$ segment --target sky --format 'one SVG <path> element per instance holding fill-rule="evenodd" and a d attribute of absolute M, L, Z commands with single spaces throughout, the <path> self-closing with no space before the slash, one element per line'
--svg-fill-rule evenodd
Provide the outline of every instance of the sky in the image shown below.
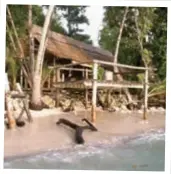
<path fill-rule="evenodd" d="M 94 46 L 98 46 L 98 42 L 99 30 L 100 30 L 102 26 L 103 14 L 103 6 L 92 6 L 88 7 L 86 11 L 86 15 L 89 20 L 90 25 L 83 26 L 83 28 L 85 31 L 85 33 L 90 35 L 92 40 L 93 40 L 93 44 Z"/>
<path fill-rule="evenodd" d="M 83 29 L 84 29 L 84 33 L 88 34 L 88 36 L 89 34 L 91 38 L 93 42 L 94 47 L 95 46 L 98 46 L 98 42 L 99 30 L 101 29 L 102 25 L 103 15 L 104 11 L 103 10 L 103 6 L 90 6 L 89 8 L 88 6 L 85 14 L 89 20 L 90 25 L 80 25 L 80 28 Z M 65 28 L 66 26 L 66 21 L 64 20 L 62 20 L 62 22 L 64 26 Z"/>
<path fill-rule="evenodd" d="M 85 32 L 89 34 L 90 35 L 92 40 L 93 40 L 93 44 L 96 46 L 98 46 L 98 41 L 99 31 L 102 27 L 103 13 L 104 13 L 103 6 L 92 6 L 88 8 L 87 9 L 86 14 L 90 22 L 90 25 L 89 26 L 85 28 Z"/>
<path fill-rule="evenodd" d="M 89 20 L 90 25 L 80 25 L 80 28 L 83 29 L 84 29 L 84 33 L 90 35 L 91 39 L 92 39 L 93 43 L 94 46 L 98 46 L 98 42 L 99 30 L 100 30 L 102 26 L 103 14 L 103 6 L 90 6 L 89 8 L 88 6 L 85 14 Z M 64 19 L 61 21 L 65 29 L 66 27 L 66 22 Z"/>

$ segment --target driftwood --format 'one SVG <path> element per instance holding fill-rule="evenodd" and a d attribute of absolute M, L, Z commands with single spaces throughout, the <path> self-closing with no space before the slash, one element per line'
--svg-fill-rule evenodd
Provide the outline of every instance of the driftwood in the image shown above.
<path fill-rule="evenodd" d="M 11 97 L 10 95 L 6 94 L 5 97 L 5 104 L 7 112 L 6 116 L 8 120 L 8 123 L 7 121 L 6 125 L 8 129 L 12 129 L 16 127 L 16 126 L 21 127 L 23 127 L 25 124 L 25 122 L 20 120 L 20 118 L 15 119 L 13 116 L 13 107 Z"/>
<path fill-rule="evenodd" d="M 34 121 L 33 120 L 33 119 L 31 115 L 30 111 L 28 107 L 28 103 L 26 98 L 21 99 L 23 100 L 23 108 L 18 118 L 18 119 L 22 119 L 21 118 L 24 112 L 25 111 L 27 115 L 29 123 L 30 122 Z M 19 83 L 16 84 L 17 89 L 22 97 L 24 94 Z"/>
<path fill-rule="evenodd" d="M 5 104 L 7 112 L 6 116 L 8 121 L 8 128 L 10 129 L 15 128 L 16 124 L 16 122 L 13 116 L 13 108 L 12 103 L 10 99 L 10 96 L 7 94 L 5 94 Z"/>
<path fill-rule="evenodd" d="M 93 131 L 98 131 L 97 128 L 93 127 L 95 126 L 93 125 L 85 118 L 81 120 L 84 121 L 89 125 L 87 126 L 80 126 L 74 123 L 73 123 L 70 121 L 66 119 L 60 118 L 62 119 L 57 120 L 59 121 L 55 123 L 58 125 L 61 124 L 61 123 L 68 126 L 73 129 L 75 130 L 75 140 L 77 144 L 84 144 L 85 140 L 83 139 L 82 134 L 85 129 L 89 129 Z"/>

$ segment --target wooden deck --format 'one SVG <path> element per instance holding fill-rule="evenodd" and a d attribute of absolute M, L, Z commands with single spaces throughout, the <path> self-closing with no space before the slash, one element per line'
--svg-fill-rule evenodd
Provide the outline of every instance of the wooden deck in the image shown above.
<path fill-rule="evenodd" d="M 125 81 L 121 83 L 120 81 L 120 83 L 115 81 L 97 81 L 97 87 L 100 88 L 132 88 L 143 89 L 143 84 L 132 82 Z M 83 89 L 90 88 L 91 90 L 92 86 L 93 80 L 82 80 L 78 81 L 75 81 L 71 82 L 73 81 L 67 82 L 59 82 L 53 85 L 56 88 L 66 88 Z"/>

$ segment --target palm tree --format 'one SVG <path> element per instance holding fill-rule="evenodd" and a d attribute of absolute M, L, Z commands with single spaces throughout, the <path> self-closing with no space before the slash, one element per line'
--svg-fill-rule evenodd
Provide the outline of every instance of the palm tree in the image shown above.
<path fill-rule="evenodd" d="M 37 58 L 35 62 L 35 68 L 32 79 L 33 85 L 32 96 L 30 105 L 31 109 L 37 110 L 41 110 L 42 108 L 41 91 L 41 83 L 42 73 L 44 57 L 45 49 L 47 41 L 47 34 L 49 27 L 52 15 L 54 9 L 54 5 L 51 5 L 49 8 L 47 13 L 46 16 L 43 28 L 42 35 L 38 52 Z"/>

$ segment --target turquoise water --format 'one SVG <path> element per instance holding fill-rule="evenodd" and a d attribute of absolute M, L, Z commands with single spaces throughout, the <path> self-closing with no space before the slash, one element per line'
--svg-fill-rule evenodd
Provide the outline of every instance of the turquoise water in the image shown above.
<path fill-rule="evenodd" d="M 165 139 L 164 130 L 154 130 L 147 133 L 132 137 L 117 137 L 118 141 L 115 144 L 111 142 L 105 143 L 102 142 L 95 145 L 79 145 L 72 148 L 68 148 L 61 150 L 53 150 L 40 154 L 12 159 L 5 159 L 4 164 L 4 168 L 27 169 L 66 169 L 73 170 L 71 169 L 80 170 L 106 170 L 137 171 L 164 171 L 165 145 Z"/>

